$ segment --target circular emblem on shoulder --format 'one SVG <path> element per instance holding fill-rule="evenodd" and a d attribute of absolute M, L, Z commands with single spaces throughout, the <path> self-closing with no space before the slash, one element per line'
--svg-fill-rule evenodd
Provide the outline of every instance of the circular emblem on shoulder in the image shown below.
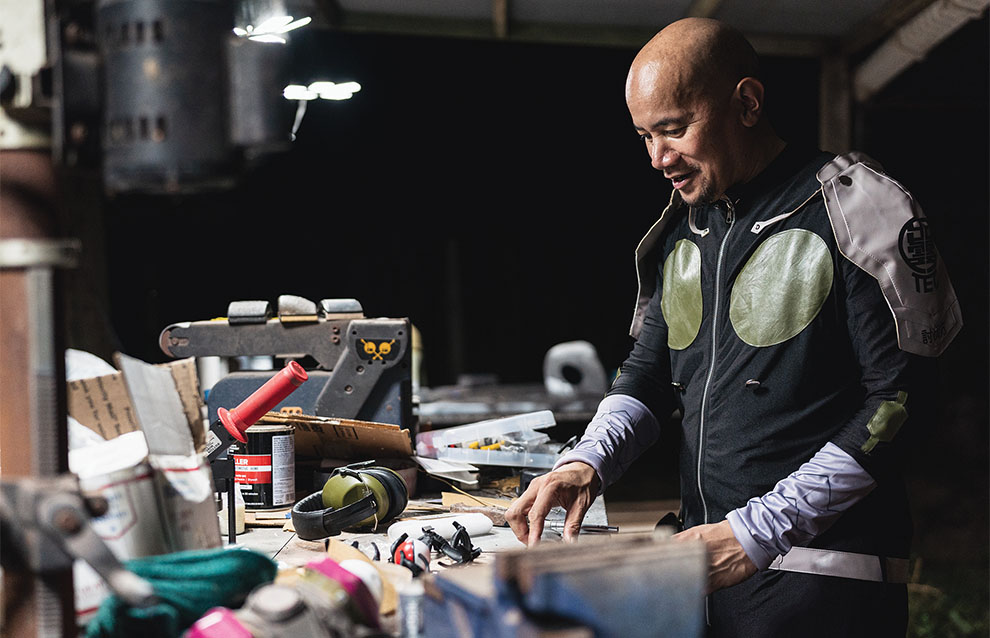
<path fill-rule="evenodd" d="M 899 233 L 898 242 L 899 251 L 904 261 L 913 272 L 916 283 L 916 292 L 933 292 L 936 288 L 937 253 L 936 251 L 933 234 L 927 219 L 919 217 L 911 219 L 902 226 Z"/>

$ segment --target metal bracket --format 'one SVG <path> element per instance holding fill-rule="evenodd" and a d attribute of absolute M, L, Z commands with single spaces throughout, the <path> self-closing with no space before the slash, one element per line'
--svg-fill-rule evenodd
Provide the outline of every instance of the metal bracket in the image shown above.
<path fill-rule="evenodd" d="M 34 478 L 0 482 L 0 515 L 5 533 L 4 548 L 16 555 L 4 557 L 13 560 L 18 559 L 33 571 L 41 574 L 70 567 L 74 558 L 85 559 L 119 597 L 131 605 L 144 606 L 155 602 L 151 583 L 126 570 L 89 523 L 90 516 L 105 508 L 106 503 L 95 499 L 85 499 L 79 490 L 77 478 L 68 474 L 53 478 Z"/>

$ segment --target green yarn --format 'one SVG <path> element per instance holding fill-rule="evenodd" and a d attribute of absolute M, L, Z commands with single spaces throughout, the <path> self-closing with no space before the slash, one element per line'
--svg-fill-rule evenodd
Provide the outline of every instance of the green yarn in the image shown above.
<path fill-rule="evenodd" d="M 249 592 L 256 587 L 274 581 L 277 569 L 275 563 L 266 556 L 255 551 L 241 548 L 227 549 L 218 548 L 207 550 L 193 550 L 125 561 L 126 568 L 149 581 L 158 599 L 157 603 L 145 608 L 132 608 L 114 595 L 107 598 L 86 628 L 86 638 L 177 638 L 209 609 L 219 606 L 235 608 L 241 605 Z"/>

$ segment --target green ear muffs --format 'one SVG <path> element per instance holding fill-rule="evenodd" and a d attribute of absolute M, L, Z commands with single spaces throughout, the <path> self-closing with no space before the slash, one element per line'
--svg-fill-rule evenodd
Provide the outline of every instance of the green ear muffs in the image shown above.
<path fill-rule="evenodd" d="M 404 480 L 400 475 L 391 469 L 380 466 L 366 469 L 363 476 L 370 477 L 368 481 L 373 492 L 375 492 L 374 484 L 376 480 L 385 494 L 385 498 L 378 499 L 379 507 L 376 512 L 379 522 L 389 522 L 402 513 L 408 502 L 408 489 Z M 358 525 L 375 523 L 371 519 Z M 388 505 L 382 508 L 382 500 Z M 326 498 L 324 489 L 324 502 L 326 505 Z"/>
<path fill-rule="evenodd" d="M 374 526 L 388 523 L 404 510 L 408 501 L 408 490 L 405 482 L 399 474 L 388 468 L 372 465 L 375 461 L 366 461 L 338 468 L 333 472 L 321 491 L 309 495 L 294 505 L 291 512 L 293 526 L 298 536 L 305 540 L 315 540 L 337 535 L 344 529 Z"/>

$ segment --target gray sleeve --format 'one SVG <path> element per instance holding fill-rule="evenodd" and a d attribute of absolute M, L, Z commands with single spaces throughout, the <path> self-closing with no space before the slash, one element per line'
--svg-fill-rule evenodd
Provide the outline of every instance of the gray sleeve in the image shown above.
<path fill-rule="evenodd" d="M 806 544 L 829 527 L 844 512 L 871 492 L 877 486 L 870 474 L 848 454 L 833 443 L 827 443 L 818 453 L 789 476 L 779 482 L 772 491 L 760 497 L 750 499 L 745 506 L 729 512 L 727 518 L 735 536 L 757 568 L 764 569 L 778 556 L 786 554 L 792 547 Z"/>
<path fill-rule="evenodd" d="M 660 427 L 654 415 L 641 401 L 629 395 L 613 394 L 604 398 L 600 403 L 595 417 L 590 421 L 582 438 L 571 451 L 562 456 L 556 463 L 554 469 L 566 463 L 577 461 L 585 463 L 594 468 L 600 479 L 602 491 L 616 481 L 635 459 L 659 439 Z"/>

